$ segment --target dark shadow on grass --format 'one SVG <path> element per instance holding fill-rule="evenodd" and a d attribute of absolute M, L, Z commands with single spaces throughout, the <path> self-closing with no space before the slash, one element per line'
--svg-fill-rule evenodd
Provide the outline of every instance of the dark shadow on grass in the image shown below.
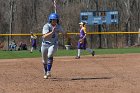
<path fill-rule="evenodd" d="M 53 81 L 74 81 L 87 80 L 91 80 L 104 79 L 111 79 L 111 77 L 97 77 L 89 78 L 91 77 L 87 78 L 49 78 Z"/>

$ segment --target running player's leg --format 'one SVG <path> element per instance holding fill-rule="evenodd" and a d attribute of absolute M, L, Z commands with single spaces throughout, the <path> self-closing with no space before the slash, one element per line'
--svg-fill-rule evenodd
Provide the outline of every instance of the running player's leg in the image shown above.
<path fill-rule="evenodd" d="M 87 51 L 91 54 L 92 54 L 93 57 L 95 54 L 95 52 L 91 49 L 87 47 L 88 45 L 86 38 L 84 42 L 85 42 L 85 43 L 84 47 L 86 51 Z"/>
<path fill-rule="evenodd" d="M 92 54 L 93 57 L 95 55 L 95 51 L 89 48 L 86 48 L 86 52 L 87 51 L 91 54 Z"/>
<path fill-rule="evenodd" d="M 47 69 L 47 73 L 49 77 L 50 75 L 53 62 L 53 56 L 57 49 L 57 46 L 55 45 L 53 45 L 49 47 L 48 50 L 48 56 Z"/>
<path fill-rule="evenodd" d="M 48 74 L 47 73 L 47 67 L 48 55 L 47 57 L 48 53 L 48 47 L 44 46 L 41 46 L 42 59 L 42 61 L 44 68 L 44 75 Z"/>
<path fill-rule="evenodd" d="M 90 53 L 92 53 L 93 50 L 89 48 L 86 48 L 86 52 L 87 51 Z"/>
<path fill-rule="evenodd" d="M 34 52 L 33 51 L 33 47 L 31 47 L 30 53 Z"/>
<path fill-rule="evenodd" d="M 81 44 L 82 43 L 78 42 L 78 48 L 77 53 L 78 51 L 77 57 L 76 55 L 75 59 L 79 59 L 81 54 Z"/>

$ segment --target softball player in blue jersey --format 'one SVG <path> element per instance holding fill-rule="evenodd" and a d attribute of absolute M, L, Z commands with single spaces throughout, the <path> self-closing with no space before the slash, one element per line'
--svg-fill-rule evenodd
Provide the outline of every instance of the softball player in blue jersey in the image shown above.
<path fill-rule="evenodd" d="M 46 78 L 51 77 L 51 70 L 53 62 L 53 56 L 57 49 L 58 43 L 58 35 L 60 31 L 62 34 L 65 34 L 60 24 L 59 23 L 59 15 L 56 13 L 51 13 L 49 16 L 49 22 L 44 25 L 42 33 L 43 34 L 42 39 L 43 37 L 41 49 L 42 56 L 42 60 L 44 68 L 44 79 L 48 79 Z"/>

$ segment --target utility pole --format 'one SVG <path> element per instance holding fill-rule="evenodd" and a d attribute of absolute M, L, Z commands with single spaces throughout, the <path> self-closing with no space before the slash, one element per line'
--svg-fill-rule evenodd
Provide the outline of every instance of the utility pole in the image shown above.
<path fill-rule="evenodd" d="M 102 48 L 102 45 L 101 34 L 99 34 L 99 47 L 97 48 Z M 99 4 L 98 0 L 96 0 L 96 11 L 98 15 L 99 11 L 99 9 L 98 2 Z M 98 32 L 101 32 L 101 24 L 98 24 Z"/>
<path fill-rule="evenodd" d="M 87 0 L 87 11 L 89 8 L 89 0 Z"/>
<path fill-rule="evenodd" d="M 128 6 L 128 33 L 130 30 L 130 0 L 128 0 L 127 4 Z M 128 46 L 132 45 L 131 44 L 131 37 L 129 33 L 128 40 Z"/>
<path fill-rule="evenodd" d="M 56 14 L 57 11 L 57 7 L 56 0 L 53 1 L 54 5 L 54 10 Z"/>
<path fill-rule="evenodd" d="M 13 7 L 14 3 L 13 0 L 10 0 L 10 4 L 9 2 L 10 6 L 10 14 L 9 18 L 10 16 L 9 29 L 9 34 L 13 34 L 12 33 L 12 25 L 13 21 L 12 23 L 13 19 Z M 12 39 L 12 36 L 11 35 L 9 36 L 8 34 L 8 51 L 9 49 L 9 44 Z"/>
<path fill-rule="evenodd" d="M 12 29 L 13 17 L 13 6 L 14 4 L 13 0 L 10 0 L 10 26 L 9 31 L 10 29 L 10 33 L 11 35 L 12 33 Z M 12 38 L 12 36 L 10 35 L 10 41 Z"/>
<path fill-rule="evenodd" d="M 96 11 L 98 11 L 98 0 L 96 0 Z"/>

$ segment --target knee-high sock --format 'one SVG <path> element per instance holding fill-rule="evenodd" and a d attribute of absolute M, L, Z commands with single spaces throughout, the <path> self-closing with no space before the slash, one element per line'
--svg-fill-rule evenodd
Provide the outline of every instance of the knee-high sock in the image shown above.
<path fill-rule="evenodd" d="M 34 51 L 33 50 L 33 47 L 32 46 L 30 52 Z"/>
<path fill-rule="evenodd" d="M 47 70 L 47 64 L 44 63 L 43 65 L 44 67 L 44 71 L 46 74 Z"/>
<path fill-rule="evenodd" d="M 82 55 L 81 54 L 81 49 L 78 49 L 78 56 Z"/>
<path fill-rule="evenodd" d="M 51 71 L 53 61 L 53 57 L 49 57 L 48 59 L 47 70 L 47 71 Z"/>

